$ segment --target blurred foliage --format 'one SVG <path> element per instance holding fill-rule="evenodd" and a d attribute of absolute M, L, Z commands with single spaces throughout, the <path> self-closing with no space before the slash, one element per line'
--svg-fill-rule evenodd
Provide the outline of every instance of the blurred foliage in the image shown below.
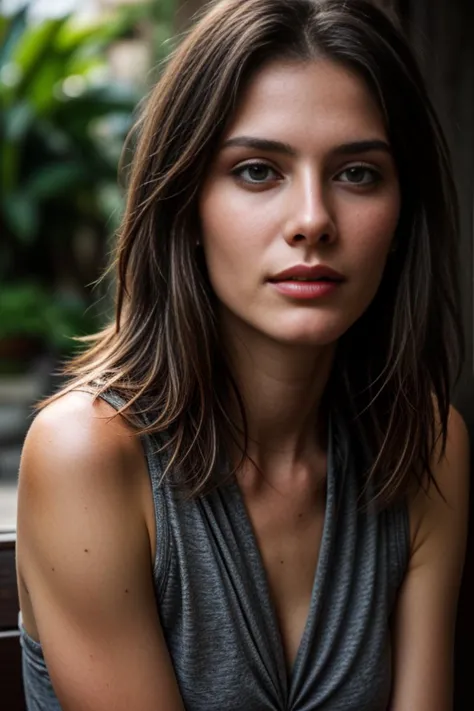
<path fill-rule="evenodd" d="M 73 337 L 82 329 L 88 320 L 90 326 L 94 326 L 94 318 L 90 315 L 84 314 L 84 305 L 81 299 L 71 294 L 59 300 L 38 284 L 27 282 L 10 285 L 0 289 L 0 340 L 11 337 L 25 337 L 36 342 L 49 343 L 58 353 L 66 353 L 70 350 Z"/>
<path fill-rule="evenodd" d="M 175 35 L 175 20 L 177 5 L 176 0 L 153 0 L 148 6 L 151 34 L 151 44 L 153 52 L 153 65 L 159 68 L 161 62 L 166 58 L 177 42 L 179 38 Z"/>
<path fill-rule="evenodd" d="M 64 350 L 64 337 L 88 332 L 95 326 L 90 310 L 86 311 L 92 300 L 89 284 L 97 279 L 107 259 L 107 237 L 116 229 L 122 208 L 122 196 L 118 186 L 117 169 L 124 140 L 132 122 L 133 111 L 143 92 L 120 83 L 108 72 L 107 51 L 117 40 L 133 37 L 139 26 L 151 35 L 157 61 L 167 52 L 165 39 L 171 34 L 174 0 L 162 1 L 124 8 L 94 25 L 78 25 L 72 15 L 30 24 L 26 7 L 11 17 L 0 16 L 0 238 L 0 338 L 30 332 L 42 337 L 46 346 Z"/>

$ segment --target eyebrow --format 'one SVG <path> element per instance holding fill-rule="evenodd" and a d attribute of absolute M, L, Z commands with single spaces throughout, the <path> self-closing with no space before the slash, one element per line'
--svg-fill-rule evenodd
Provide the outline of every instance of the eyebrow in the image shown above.
<path fill-rule="evenodd" d="M 231 147 L 243 147 L 262 151 L 278 153 L 294 157 L 298 155 L 298 151 L 288 143 L 255 137 L 247 136 L 236 136 L 225 141 L 222 146 L 222 150 Z M 392 153 L 390 146 L 387 142 L 379 139 L 364 140 L 351 142 L 337 146 L 332 152 L 336 155 L 352 155 L 374 151 Z"/>

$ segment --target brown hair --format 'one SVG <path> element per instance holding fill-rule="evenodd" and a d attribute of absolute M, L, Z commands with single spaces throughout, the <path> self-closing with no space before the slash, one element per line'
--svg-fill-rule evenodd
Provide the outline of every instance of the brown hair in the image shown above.
<path fill-rule="evenodd" d="M 218 459 L 241 434 L 228 414 L 229 397 L 237 396 L 245 423 L 244 409 L 219 341 L 212 295 L 201 256 L 194 246 L 200 230 L 196 198 L 207 168 L 246 82 L 266 60 L 282 57 L 306 60 L 323 56 L 348 65 L 364 77 L 382 107 L 400 179 L 402 206 L 396 237 L 397 250 L 389 260 L 379 291 L 366 312 L 340 340 L 326 393 L 332 407 L 355 413 L 350 420 L 355 447 L 360 440 L 371 457 L 363 476 L 384 505 L 403 495 L 414 480 L 426 485 L 434 480 L 430 464 L 439 436 L 444 450 L 452 382 L 460 370 L 462 343 L 456 278 L 457 208 L 446 145 L 414 58 L 399 28 L 368 0 L 223 0 L 211 5 L 170 58 L 162 77 L 151 94 L 137 127 L 138 141 L 131 172 L 126 209 L 118 239 L 116 257 L 117 293 L 115 322 L 88 340 L 89 348 L 66 366 L 71 382 L 42 406 L 69 390 L 95 383 L 97 394 L 113 388 L 126 402 L 121 412 L 143 433 L 168 433 L 169 460 L 166 475 L 192 496 L 204 493 L 219 482 Z"/>

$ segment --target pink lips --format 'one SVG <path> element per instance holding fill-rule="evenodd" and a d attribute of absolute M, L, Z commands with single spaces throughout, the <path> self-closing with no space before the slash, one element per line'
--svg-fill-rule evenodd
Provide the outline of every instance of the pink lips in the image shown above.
<path fill-rule="evenodd" d="M 345 277 L 336 271 L 324 265 L 320 265 L 310 266 L 302 264 L 288 268 L 268 280 L 278 292 L 286 296 L 289 296 L 295 299 L 313 299 L 328 295 L 334 292 L 341 283 L 345 281 Z"/>

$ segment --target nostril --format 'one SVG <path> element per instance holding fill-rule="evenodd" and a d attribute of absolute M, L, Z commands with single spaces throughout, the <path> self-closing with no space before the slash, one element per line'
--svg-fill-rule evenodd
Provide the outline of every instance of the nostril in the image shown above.
<path fill-rule="evenodd" d="M 320 235 L 319 236 L 316 241 L 319 243 L 323 244 L 327 244 L 331 242 L 331 235 L 328 233 L 324 233 Z M 306 236 L 301 233 L 299 233 L 295 235 L 294 236 L 292 240 L 295 244 L 296 243 L 303 241 L 307 241 L 308 239 Z"/>

